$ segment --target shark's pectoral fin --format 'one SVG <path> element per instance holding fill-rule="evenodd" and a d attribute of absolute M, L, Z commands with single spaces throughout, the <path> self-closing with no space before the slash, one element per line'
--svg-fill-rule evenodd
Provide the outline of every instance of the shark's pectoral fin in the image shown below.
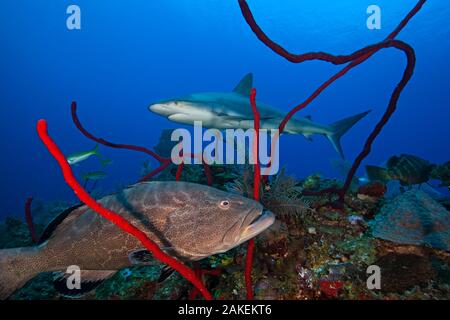
<path fill-rule="evenodd" d="M 80 284 L 79 288 L 75 286 L 73 281 L 70 277 L 74 275 L 70 273 L 60 272 L 54 272 L 53 282 L 55 289 L 62 295 L 66 297 L 73 298 L 78 298 L 94 290 L 107 279 L 113 276 L 118 270 L 81 270 L 79 275 L 80 277 Z"/>
<path fill-rule="evenodd" d="M 249 96 L 250 94 L 251 89 L 253 85 L 253 74 L 251 73 L 247 73 L 249 74 L 245 75 L 233 90 L 233 92 L 246 96 Z"/>
<path fill-rule="evenodd" d="M 307 140 L 312 142 L 313 140 L 312 135 L 314 134 L 308 133 L 303 133 L 304 136 Z"/>

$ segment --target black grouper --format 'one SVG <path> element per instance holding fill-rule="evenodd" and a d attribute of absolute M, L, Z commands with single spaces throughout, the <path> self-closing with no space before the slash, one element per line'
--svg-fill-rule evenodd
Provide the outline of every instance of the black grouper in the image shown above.
<path fill-rule="evenodd" d="M 262 205 L 256 201 L 199 184 L 171 181 L 173 182 L 147 182 L 134 185 L 118 193 L 106 196 L 99 200 L 103 206 L 119 214 L 144 232 L 166 252 L 184 261 L 199 260 L 211 255 L 227 251 L 252 238 L 266 229 L 275 221 L 272 212 L 264 211 Z M 62 279 L 68 266 L 77 265 L 81 270 L 81 281 L 88 283 L 98 282 L 111 276 L 119 269 L 148 262 L 149 253 L 136 238 L 124 232 L 112 223 L 84 205 L 79 205 L 63 212 L 49 224 L 37 246 L 0 250 L 0 299 L 5 299 L 37 274 L 50 271 L 61 272 Z"/>

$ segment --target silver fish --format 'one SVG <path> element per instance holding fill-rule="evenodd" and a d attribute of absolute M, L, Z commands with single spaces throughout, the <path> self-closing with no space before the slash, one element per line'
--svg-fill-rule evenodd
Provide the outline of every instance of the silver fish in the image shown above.
<path fill-rule="evenodd" d="M 99 152 L 98 154 L 98 149 L 99 145 L 97 144 L 92 150 L 74 153 L 68 156 L 67 155 L 67 160 L 70 165 L 73 165 L 86 160 L 93 155 L 100 156 Z"/>

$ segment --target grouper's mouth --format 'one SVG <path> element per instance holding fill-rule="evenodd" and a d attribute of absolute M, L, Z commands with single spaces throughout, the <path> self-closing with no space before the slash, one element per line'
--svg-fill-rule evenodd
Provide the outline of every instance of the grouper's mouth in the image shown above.
<path fill-rule="evenodd" d="M 239 243 L 242 243 L 256 236 L 269 227 L 273 224 L 275 220 L 275 216 L 272 212 L 267 210 L 263 210 L 260 215 L 256 216 L 250 224 L 246 226 L 241 234 L 240 238 Z"/>

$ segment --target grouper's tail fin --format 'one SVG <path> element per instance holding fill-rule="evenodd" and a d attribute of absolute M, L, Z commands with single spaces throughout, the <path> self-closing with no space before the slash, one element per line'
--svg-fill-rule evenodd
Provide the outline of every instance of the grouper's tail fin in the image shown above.
<path fill-rule="evenodd" d="M 15 291 L 20 288 L 29 280 L 44 270 L 39 270 L 40 267 L 44 267 L 38 262 L 39 247 L 22 247 L 24 248 L 4 249 L 0 249 L 0 300 L 5 300 Z"/>
<path fill-rule="evenodd" d="M 360 120 L 372 111 L 370 110 L 365 112 L 364 112 L 344 119 L 336 122 L 330 125 L 331 130 L 326 136 L 333 146 L 338 153 L 344 158 L 344 156 L 341 144 L 340 139 L 344 134 Z"/>

